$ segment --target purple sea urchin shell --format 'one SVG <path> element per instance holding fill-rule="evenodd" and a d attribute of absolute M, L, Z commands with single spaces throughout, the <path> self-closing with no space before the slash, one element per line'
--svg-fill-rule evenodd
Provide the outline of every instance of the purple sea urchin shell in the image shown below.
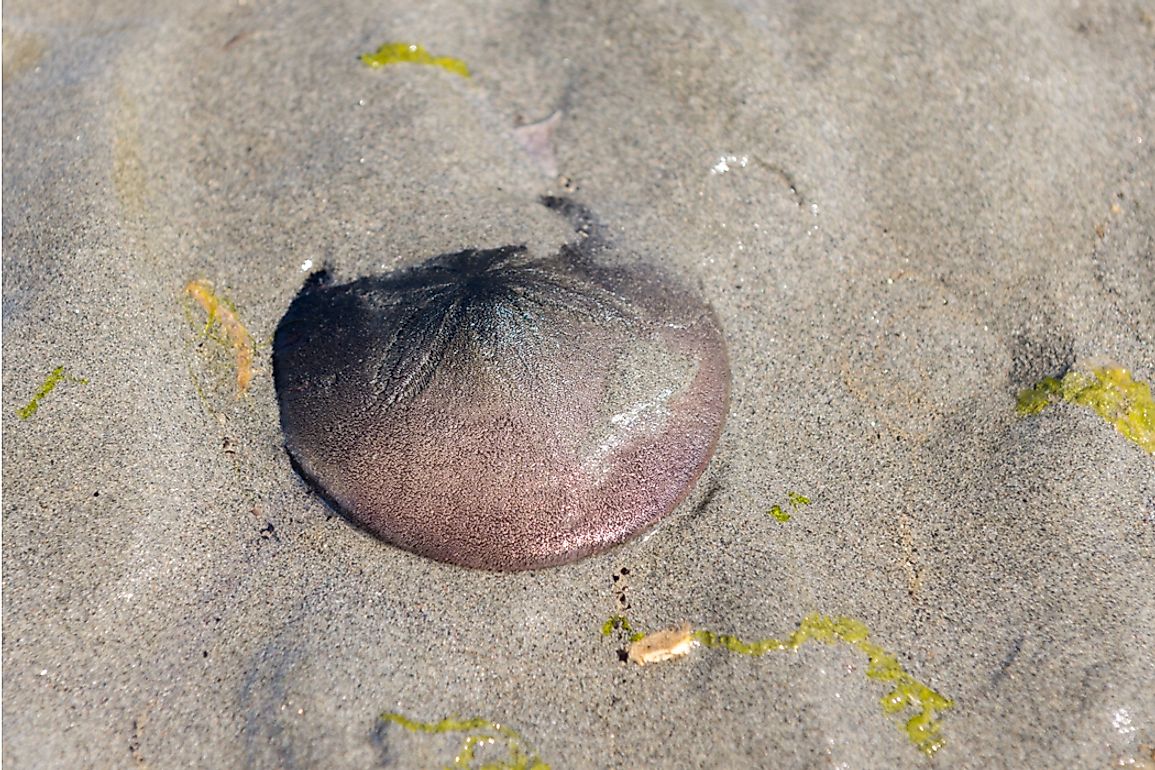
<path fill-rule="evenodd" d="M 470 567 L 509 571 L 561 564 L 607 549 L 649 528 L 674 509 L 706 467 L 728 408 L 729 372 L 723 339 L 709 307 L 660 273 L 645 267 L 609 268 L 594 262 L 605 245 L 589 212 L 565 198 L 544 198 L 542 202 L 572 219 L 581 237 L 552 255 L 539 258 L 516 246 L 441 255 L 410 269 L 333 286 L 324 273 L 311 276 L 278 326 L 274 344 L 275 379 L 287 448 L 300 472 L 344 515 L 378 537 L 419 554 Z"/>

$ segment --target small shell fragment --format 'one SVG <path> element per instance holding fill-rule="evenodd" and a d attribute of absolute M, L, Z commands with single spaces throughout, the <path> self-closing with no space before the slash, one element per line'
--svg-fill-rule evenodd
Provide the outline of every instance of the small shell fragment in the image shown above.
<path fill-rule="evenodd" d="M 661 662 L 686 656 L 697 643 L 694 637 L 694 632 L 688 623 L 678 628 L 666 629 L 649 634 L 630 644 L 628 651 L 628 659 L 639 665 Z"/>

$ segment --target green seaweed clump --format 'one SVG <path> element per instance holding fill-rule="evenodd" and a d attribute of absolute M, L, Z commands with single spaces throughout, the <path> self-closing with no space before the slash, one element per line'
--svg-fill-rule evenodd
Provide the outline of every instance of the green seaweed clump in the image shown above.
<path fill-rule="evenodd" d="M 430 54 L 423 46 L 413 43 L 393 42 L 383 44 L 373 53 L 362 54 L 359 58 L 366 66 L 377 68 L 400 63 L 407 63 L 437 67 L 468 79 L 471 74 L 466 64 L 459 59 L 442 56 L 436 57 Z"/>
<path fill-rule="evenodd" d="M 787 492 L 788 503 L 792 511 L 797 511 L 798 508 L 810 504 L 811 500 L 807 497 L 792 491 Z M 784 523 L 790 520 L 793 516 L 789 513 L 785 512 L 781 505 L 776 504 L 769 509 L 767 513 L 780 523 Z"/>
<path fill-rule="evenodd" d="M 379 719 L 397 724 L 413 733 L 440 735 L 454 733 L 467 733 L 461 748 L 454 758 L 453 763 L 443 767 L 448 770 L 550 770 L 550 766 L 539 758 L 537 754 L 527 749 L 520 735 L 510 727 L 479 718 L 465 719 L 447 718 L 437 722 L 419 722 L 399 713 L 387 712 L 381 715 Z M 504 760 L 474 766 L 476 750 L 481 746 L 492 744 L 504 740 L 507 753 Z"/>
<path fill-rule="evenodd" d="M 793 509 L 810 504 L 811 500 L 807 497 L 792 491 L 788 491 L 788 497 L 789 503 Z"/>
<path fill-rule="evenodd" d="M 17 415 L 22 421 L 31 417 L 39 410 L 40 401 L 50 393 L 59 383 L 64 381 L 88 384 L 88 379 L 75 377 L 66 374 L 65 367 L 59 366 L 52 371 L 38 389 L 30 401 L 22 407 L 17 409 Z"/>
<path fill-rule="evenodd" d="M 623 615 L 613 615 L 602 625 L 601 632 L 603 636 L 608 636 L 615 630 L 620 629 L 628 634 L 629 641 L 634 642 L 642 639 L 646 634 L 634 631 L 628 619 Z"/>
<path fill-rule="evenodd" d="M 769 509 L 768 514 L 780 523 L 784 523 L 788 521 L 792 518 L 791 514 L 784 512 L 781 506 L 776 504 Z"/>
<path fill-rule="evenodd" d="M 1149 453 L 1155 454 L 1155 405 L 1149 384 L 1133 380 L 1128 370 L 1118 367 L 1100 367 L 1089 373 L 1069 370 L 1061 379 L 1046 376 L 1034 386 L 1019 392 L 1016 411 L 1023 416 L 1037 414 L 1057 399 L 1090 408 L 1125 436 Z"/>
<path fill-rule="evenodd" d="M 867 656 L 869 663 L 866 674 L 868 678 L 889 684 L 891 688 L 880 700 L 886 714 L 900 714 L 908 709 L 916 712 L 905 721 L 904 728 L 909 741 L 925 754 L 932 755 L 944 745 L 938 713 L 953 706 L 953 701 L 918 681 L 903 668 L 895 656 L 869 640 L 869 630 L 860 621 L 843 617 L 832 618 L 814 613 L 804 618 L 795 632 L 785 639 L 769 639 L 747 642 L 734 636 L 699 630 L 694 633 L 694 640 L 709 648 L 723 648 L 739 654 L 758 656 L 770 652 L 795 650 L 810 640 L 829 644 L 841 642 L 856 648 Z"/>

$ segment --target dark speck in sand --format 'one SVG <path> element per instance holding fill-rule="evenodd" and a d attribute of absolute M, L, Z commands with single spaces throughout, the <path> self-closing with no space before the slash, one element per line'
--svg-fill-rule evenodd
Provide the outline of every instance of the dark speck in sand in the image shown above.
<path fill-rule="evenodd" d="M 664 273 L 646 266 L 609 266 L 603 258 L 612 256 L 601 226 L 585 208 L 566 198 L 542 198 L 542 204 L 570 219 L 578 239 L 543 257 L 520 246 L 467 250 L 435 257 L 411 268 L 336 285 L 325 271 L 311 276 L 279 324 L 274 343 L 275 380 L 287 448 L 298 471 L 345 517 L 387 542 L 435 559 L 482 569 L 517 570 L 566 563 L 604 550 L 649 529 L 676 507 L 702 472 L 712 454 L 728 408 L 729 370 L 723 338 L 710 308 Z"/>

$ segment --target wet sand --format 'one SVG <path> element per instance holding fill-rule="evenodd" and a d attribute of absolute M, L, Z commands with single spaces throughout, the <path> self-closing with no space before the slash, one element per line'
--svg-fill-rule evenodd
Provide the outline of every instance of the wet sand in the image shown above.
<path fill-rule="evenodd" d="M 692 4 L 406 3 L 17 3 L 4 5 L 3 363 L 3 761 L 15 767 L 429 767 L 452 763 L 458 737 L 414 734 L 377 716 L 390 711 L 429 723 L 455 714 L 508 724 L 552 767 L 1150 767 L 1155 725 L 1155 459 L 1086 408 L 1060 403 L 1025 419 L 1015 413 L 1015 394 L 1045 376 L 1114 362 L 1155 383 L 1155 9 L 1149 4 L 1029 4 L 972 10 L 894 4 Z M 570 566 L 512 575 L 472 571 L 431 562 L 377 542 L 329 511 L 293 471 L 283 447 L 269 357 L 272 332 L 312 265 L 349 278 L 410 264 L 437 253 L 517 243 L 552 251 L 569 233 L 535 199 L 545 193 L 572 195 L 601 215 L 620 250 L 678 273 L 715 308 L 728 343 L 733 376 L 731 412 L 713 462 L 687 501 L 650 535 Z M 625 635 L 598 632 L 624 605 L 635 629 L 654 630 L 683 623 L 748 639 L 788 636 L 808 614 L 853 618 L 917 680 L 954 701 L 941 716 L 943 748 L 927 759 L 878 700 L 887 692 L 853 646 L 813 644 L 756 658 L 700 647 L 684 658 L 642 668 L 619 660 Z M 239 400 L 232 352 L 203 333 L 205 312 L 183 292 L 190 280 L 211 280 L 255 340 L 255 377 Z M 414 41 L 468 63 L 472 78 L 414 65 L 367 69 L 356 57 L 387 41 Z M 560 179 L 546 176 L 511 131 L 562 110 L 553 143 Z M 17 415 L 57 367 L 86 382 L 61 379 L 26 420 Z M 766 512 L 777 503 L 793 514 L 783 523 Z M 789 491 L 812 501 L 791 511 Z"/>

